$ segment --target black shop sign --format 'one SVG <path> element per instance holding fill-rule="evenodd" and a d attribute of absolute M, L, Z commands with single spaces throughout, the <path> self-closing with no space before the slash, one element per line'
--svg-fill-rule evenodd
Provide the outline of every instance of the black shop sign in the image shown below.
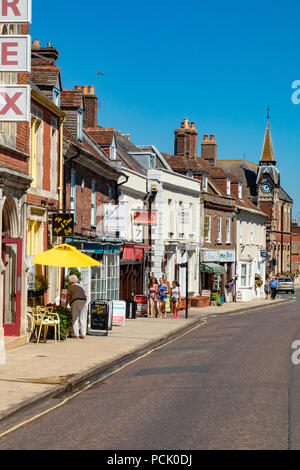
<path fill-rule="evenodd" d="M 52 236 L 57 237 L 70 237 L 74 236 L 74 215 L 72 214 L 53 214 L 52 217 Z"/>

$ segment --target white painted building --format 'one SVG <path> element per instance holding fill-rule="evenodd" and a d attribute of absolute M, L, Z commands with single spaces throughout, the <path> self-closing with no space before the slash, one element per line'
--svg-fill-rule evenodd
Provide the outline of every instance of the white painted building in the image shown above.
<path fill-rule="evenodd" d="M 182 296 L 186 296 L 186 269 L 179 266 L 188 261 L 189 287 L 189 295 L 199 295 L 200 240 L 201 236 L 200 217 L 200 181 L 173 172 L 168 169 L 148 169 L 148 191 L 156 194 L 152 209 L 157 211 L 157 226 L 152 227 L 151 239 L 153 248 L 152 255 L 152 273 L 157 279 L 166 274 L 167 278 L 170 283 L 177 278 L 179 282 Z"/>
<path fill-rule="evenodd" d="M 240 206 L 236 206 L 237 211 L 236 236 L 236 272 L 238 276 L 236 285 L 237 301 L 249 301 L 258 298 L 264 298 L 264 287 L 266 267 L 266 258 L 262 256 L 266 250 L 266 222 L 267 216 L 258 210 L 247 208 Z M 262 287 L 258 287 L 254 284 L 257 274 L 263 281 Z"/>

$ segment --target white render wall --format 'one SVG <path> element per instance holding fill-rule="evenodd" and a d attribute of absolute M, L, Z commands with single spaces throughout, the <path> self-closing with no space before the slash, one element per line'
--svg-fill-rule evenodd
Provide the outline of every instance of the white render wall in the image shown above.
<path fill-rule="evenodd" d="M 165 170 L 152 169 L 148 171 L 148 192 L 155 184 L 157 192 L 153 209 L 158 210 L 158 226 L 152 228 L 152 243 L 154 251 L 152 258 L 153 267 L 152 268 L 153 275 L 158 279 L 165 273 L 163 272 L 164 266 L 163 264 L 165 252 L 169 253 L 168 256 L 167 273 L 169 273 L 168 280 L 170 282 L 174 281 L 175 265 L 189 261 L 189 293 L 195 295 L 199 295 L 199 262 L 201 225 L 200 212 L 200 182 L 196 180 Z M 186 274 L 184 268 L 180 268 L 179 273 L 179 280 L 182 297 L 186 294 L 185 289 L 185 278 Z M 188 215 L 184 224 L 180 223 L 178 215 L 182 210 L 186 210 Z M 170 245 L 172 248 L 172 253 L 170 250 Z"/>
<path fill-rule="evenodd" d="M 244 211 L 237 215 L 237 225 L 236 223 L 237 235 L 236 239 L 237 241 L 237 262 L 236 271 L 238 276 L 236 287 L 238 298 L 242 302 L 264 297 L 264 284 L 259 288 L 255 288 L 255 274 L 259 274 L 265 283 L 266 261 L 261 256 L 261 251 L 266 249 L 266 227 L 264 218 L 251 212 Z"/>

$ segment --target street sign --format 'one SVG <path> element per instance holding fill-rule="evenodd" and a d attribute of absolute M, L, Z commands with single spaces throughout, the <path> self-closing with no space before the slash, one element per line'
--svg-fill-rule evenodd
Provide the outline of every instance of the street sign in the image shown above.
<path fill-rule="evenodd" d="M 141 210 L 136 210 L 133 215 L 134 221 L 133 220 L 134 225 L 156 226 L 158 221 L 158 215 L 157 211 Z"/>
<path fill-rule="evenodd" d="M 267 258 L 265 259 L 269 258 L 269 252 L 265 250 L 262 250 L 260 253 L 260 254 L 262 258 Z"/>
<path fill-rule="evenodd" d="M 0 87 L 0 122 L 30 122 L 30 101 L 31 93 L 29 85 L 7 85 Z"/>
<path fill-rule="evenodd" d="M 59 237 L 70 237 L 74 236 L 74 215 L 72 214 L 52 214 L 52 236 Z"/>
<path fill-rule="evenodd" d="M 4 35 L 0 35 L 0 72 L 31 72 L 31 37 L 28 35 L 22 35 L 14 36 Z"/>
<path fill-rule="evenodd" d="M 0 0 L 0 23 L 31 23 L 32 19 L 32 0 Z"/>

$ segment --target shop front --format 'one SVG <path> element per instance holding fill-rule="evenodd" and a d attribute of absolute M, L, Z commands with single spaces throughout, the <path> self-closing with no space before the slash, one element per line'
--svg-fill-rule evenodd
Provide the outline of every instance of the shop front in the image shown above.
<path fill-rule="evenodd" d="M 232 250 L 204 250 L 202 253 L 202 260 L 200 264 L 201 280 L 201 290 L 208 290 L 212 292 L 219 292 L 225 300 L 225 286 L 227 281 L 235 277 L 235 252 Z"/>
<path fill-rule="evenodd" d="M 146 270 L 147 264 L 146 262 L 145 251 L 150 249 L 150 246 L 126 243 L 121 249 L 120 260 L 120 300 L 134 300 L 135 295 L 143 295 L 147 294 L 147 281 Z"/>
<path fill-rule="evenodd" d="M 69 238 L 66 242 L 74 246 L 84 253 L 103 264 L 101 267 L 91 267 L 77 268 L 81 273 L 83 286 L 87 294 L 88 302 L 89 303 L 96 300 L 119 300 L 120 286 L 120 255 L 122 240 L 120 239 L 108 239 L 99 243 L 84 241 L 75 241 Z"/>

